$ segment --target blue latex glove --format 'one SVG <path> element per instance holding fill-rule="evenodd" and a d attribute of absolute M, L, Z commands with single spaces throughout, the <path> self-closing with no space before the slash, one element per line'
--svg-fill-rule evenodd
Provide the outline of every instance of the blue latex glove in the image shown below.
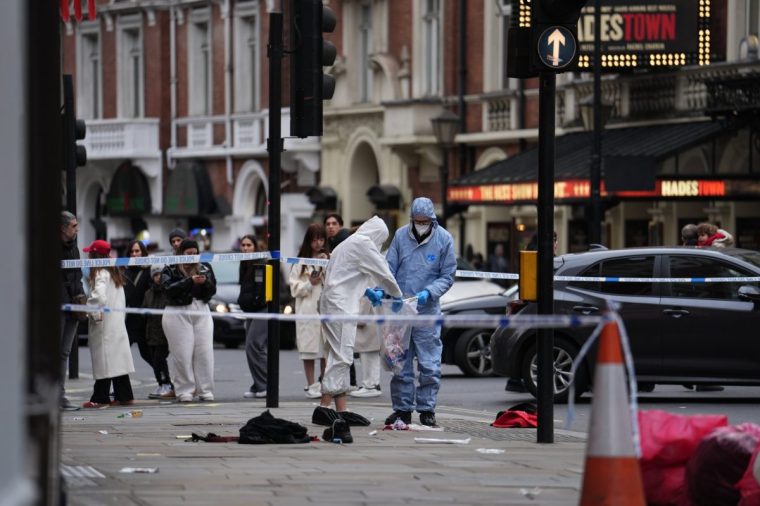
<path fill-rule="evenodd" d="M 430 292 L 426 289 L 422 290 L 416 294 L 417 300 L 417 304 L 422 306 L 426 305 L 428 301 L 430 296 Z"/>
<path fill-rule="evenodd" d="M 380 290 L 375 290 L 371 288 L 367 288 L 364 293 L 364 294 L 370 301 L 373 307 L 380 305 L 384 293 Z"/>
<path fill-rule="evenodd" d="M 393 297 L 393 302 L 391 306 L 391 309 L 394 313 L 398 313 L 403 307 L 403 302 L 402 298 L 398 297 Z"/>

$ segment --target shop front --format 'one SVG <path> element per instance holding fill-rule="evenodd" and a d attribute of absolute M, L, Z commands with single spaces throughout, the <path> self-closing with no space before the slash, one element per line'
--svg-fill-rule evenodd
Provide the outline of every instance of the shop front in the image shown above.
<path fill-rule="evenodd" d="M 680 244 L 680 228 L 685 224 L 709 221 L 729 230 L 736 238 L 737 246 L 757 249 L 760 235 L 756 216 L 760 216 L 760 145 L 757 128 L 752 125 L 734 125 L 717 122 L 694 122 L 607 130 L 604 137 L 602 199 L 604 211 L 603 245 L 614 248 Z M 526 237 L 525 232 L 533 232 L 535 221 L 526 207 L 534 213 L 538 195 L 536 150 L 530 150 L 469 174 L 449 184 L 448 199 L 450 205 L 474 205 L 501 206 L 511 210 L 523 209 L 521 217 L 505 222 L 467 223 L 468 227 L 485 227 L 487 242 L 473 247 L 491 252 L 495 242 L 502 242 L 510 255 L 510 265 L 514 266 L 516 254 Z M 590 158 L 590 134 L 578 131 L 556 139 L 555 185 L 555 227 L 560 239 L 560 253 L 588 250 L 588 209 L 590 202 L 589 164 Z"/>

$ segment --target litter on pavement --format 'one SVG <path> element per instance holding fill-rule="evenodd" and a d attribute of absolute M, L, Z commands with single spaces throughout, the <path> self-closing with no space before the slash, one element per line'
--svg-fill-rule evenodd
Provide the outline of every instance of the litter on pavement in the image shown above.
<path fill-rule="evenodd" d="M 480 448 L 479 448 L 475 450 L 478 451 L 476 452 L 483 454 L 500 454 L 505 453 L 505 450 L 503 449 Z"/>
<path fill-rule="evenodd" d="M 133 474 L 153 474 L 158 472 L 158 467 L 148 468 L 143 468 L 125 467 L 120 470 L 120 473 Z"/>
<path fill-rule="evenodd" d="M 104 430 L 99 430 L 98 432 L 103 435 L 108 435 L 108 431 Z"/>
<path fill-rule="evenodd" d="M 438 443 L 449 444 L 469 444 L 472 438 L 460 439 L 449 439 L 427 438 L 423 438 L 415 437 L 414 441 L 418 443 L 429 443 L 434 444 Z"/>

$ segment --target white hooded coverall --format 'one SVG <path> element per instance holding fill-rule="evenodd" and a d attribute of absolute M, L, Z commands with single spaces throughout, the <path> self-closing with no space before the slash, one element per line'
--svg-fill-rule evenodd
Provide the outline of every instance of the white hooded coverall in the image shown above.
<path fill-rule="evenodd" d="M 361 298 L 367 288 L 381 287 L 389 296 L 401 297 L 402 293 L 389 269 L 387 262 L 381 251 L 382 244 L 388 239 L 389 231 L 382 219 L 375 216 L 361 225 L 355 233 L 345 240 L 333 251 L 327 267 L 323 289 L 320 301 L 320 311 L 321 315 L 360 314 Z M 326 369 L 322 381 L 322 393 L 334 396 L 346 393 L 350 388 L 349 369 L 352 362 L 357 328 L 355 322 L 323 322 L 323 330 L 327 355 Z"/>

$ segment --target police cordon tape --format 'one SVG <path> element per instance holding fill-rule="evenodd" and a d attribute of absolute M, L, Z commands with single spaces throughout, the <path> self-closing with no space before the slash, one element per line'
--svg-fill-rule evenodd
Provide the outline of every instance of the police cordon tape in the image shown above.
<path fill-rule="evenodd" d="M 203 253 L 199 255 L 181 255 L 138 257 L 125 257 L 96 259 L 62 260 L 61 265 L 63 269 L 89 267 L 134 266 L 165 265 L 205 262 L 210 263 L 270 259 L 279 259 L 287 265 L 306 265 L 326 267 L 329 261 L 325 259 L 293 257 L 280 257 L 280 251 L 250 253 Z M 617 277 L 565 276 L 554 276 L 554 281 L 569 282 L 639 283 L 743 283 L 760 282 L 760 276 L 724 277 L 693 277 L 671 278 Z M 519 280 L 519 274 L 465 270 L 457 270 L 455 276 L 465 278 Z"/>
<path fill-rule="evenodd" d="M 389 324 L 404 324 L 418 326 L 446 325 L 448 327 L 466 327 L 493 328 L 501 327 L 520 328 L 561 328 L 598 326 L 605 318 L 601 316 L 546 315 L 428 315 L 424 314 L 412 315 L 350 315 L 346 314 L 326 315 L 285 314 L 275 313 L 254 313 L 236 312 L 222 313 L 200 310 L 134 308 L 127 307 L 115 308 L 103 306 L 64 304 L 61 308 L 64 312 L 97 313 L 123 312 L 129 314 L 149 315 L 182 314 L 194 316 L 209 316 L 250 320 L 315 321 L 326 323 L 331 322 Z"/>

